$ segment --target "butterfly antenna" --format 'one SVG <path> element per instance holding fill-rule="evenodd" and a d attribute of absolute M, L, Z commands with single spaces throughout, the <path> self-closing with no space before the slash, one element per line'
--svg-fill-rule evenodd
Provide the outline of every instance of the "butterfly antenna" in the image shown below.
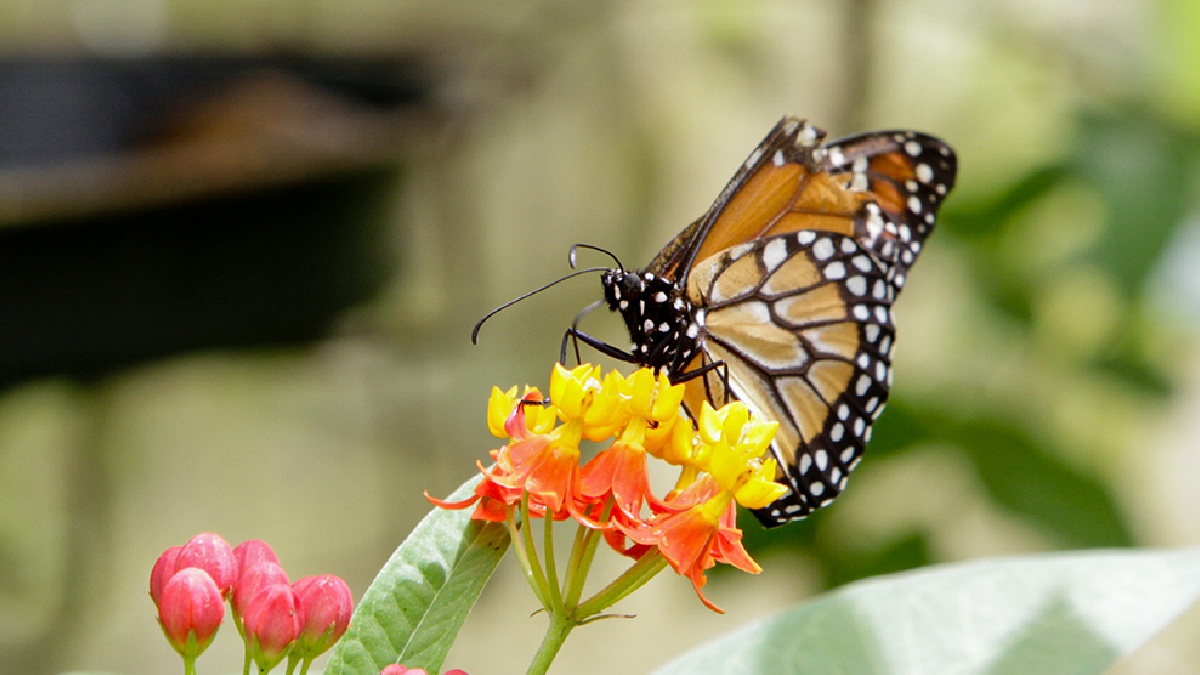
<path fill-rule="evenodd" d="M 476 323 L 471 334 L 471 340 L 473 344 L 477 344 L 477 337 L 483 324 L 495 314 L 521 301 L 548 289 L 564 281 L 589 273 L 608 271 L 608 267 L 592 267 L 573 272 L 519 296 L 491 310 Z"/>
<path fill-rule="evenodd" d="M 624 270 L 625 268 L 615 254 L 608 250 L 589 244 L 578 243 L 571 246 L 569 253 L 569 264 L 572 269 L 576 268 L 576 264 L 577 250 L 581 248 L 595 251 L 604 254 L 613 260 L 616 265 L 617 269 Z"/>

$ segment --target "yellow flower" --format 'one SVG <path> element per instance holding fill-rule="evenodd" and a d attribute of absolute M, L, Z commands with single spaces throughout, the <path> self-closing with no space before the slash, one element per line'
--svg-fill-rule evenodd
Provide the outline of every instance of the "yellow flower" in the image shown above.
<path fill-rule="evenodd" d="M 627 395 L 628 385 L 627 379 L 616 370 L 612 370 L 604 378 L 595 392 L 591 403 L 583 417 L 585 428 L 583 436 L 592 441 L 600 441 L 615 435 L 629 422 L 630 416 L 629 396 Z"/>
<path fill-rule="evenodd" d="M 500 438 L 524 437 L 526 431 L 538 434 L 547 433 L 554 428 L 556 421 L 556 413 L 552 407 L 542 406 L 543 398 L 538 389 L 527 385 L 523 393 L 518 399 L 516 386 L 504 392 L 494 386 L 488 402 L 487 422 L 490 433 Z M 524 429 L 513 428 L 522 418 L 524 422 Z M 523 406 L 522 415 L 514 415 L 518 405 Z"/>
<path fill-rule="evenodd" d="M 487 423 L 490 433 L 499 438 L 509 438 L 508 434 L 505 429 L 505 425 L 517 402 L 517 387 L 513 386 L 505 392 L 494 386 L 488 402 L 487 413 Z"/>
<path fill-rule="evenodd" d="M 786 486 L 775 481 L 777 466 L 775 458 L 770 458 L 758 464 L 753 470 L 742 485 L 736 489 L 734 497 L 737 502 L 748 509 L 757 509 L 764 508 L 781 497 L 787 490 Z"/>
<path fill-rule="evenodd" d="M 745 404 L 734 402 L 714 411 L 706 402 L 702 407 L 698 426 L 703 445 L 708 449 L 702 455 L 705 471 L 710 474 L 723 490 L 733 494 L 739 503 L 748 508 L 763 508 L 786 492 L 786 487 L 774 481 L 776 465 L 775 460 L 760 461 L 778 428 L 778 422 L 762 422 L 751 419 Z"/>
<path fill-rule="evenodd" d="M 581 420 L 596 393 L 602 387 L 599 378 L 601 370 L 599 366 L 584 364 L 569 370 L 560 364 L 555 364 L 550 383 L 550 395 L 553 405 L 558 409 L 560 418 L 565 422 Z"/>

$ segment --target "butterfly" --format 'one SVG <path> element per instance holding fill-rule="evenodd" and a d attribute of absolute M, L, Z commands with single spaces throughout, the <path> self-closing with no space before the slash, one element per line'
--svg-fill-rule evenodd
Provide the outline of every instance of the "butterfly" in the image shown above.
<path fill-rule="evenodd" d="M 892 305 L 936 223 L 937 211 L 955 182 L 957 159 L 951 147 L 931 135 L 910 131 L 878 131 L 824 143 L 826 133 L 804 120 L 785 116 L 748 157 L 705 214 L 668 243 L 643 271 L 609 268 L 601 274 L 605 303 L 622 317 L 633 346 L 627 352 L 571 327 L 568 335 L 618 359 L 666 371 L 672 381 L 686 384 L 685 407 L 694 418 L 705 400 L 717 407 L 734 398 L 745 403 L 754 415 L 781 423 L 770 450 L 779 465 L 776 480 L 789 489 L 780 499 L 753 514 L 768 528 L 799 519 L 832 502 L 845 488 L 848 475 L 858 464 L 891 388 L 894 333 Z"/>

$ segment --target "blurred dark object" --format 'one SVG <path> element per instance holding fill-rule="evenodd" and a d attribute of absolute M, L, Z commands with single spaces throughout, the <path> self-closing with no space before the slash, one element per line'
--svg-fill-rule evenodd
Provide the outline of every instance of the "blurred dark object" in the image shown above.
<path fill-rule="evenodd" d="M 401 112 L 421 103 L 425 89 L 412 65 L 396 58 L 319 60 L 180 57 L 145 59 L 25 59 L 0 62 L 0 383 L 53 374 L 92 376 L 142 360 L 189 350 L 289 343 L 318 338 L 341 311 L 371 296 L 393 273 L 394 244 L 388 236 L 388 202 L 398 183 Z"/>

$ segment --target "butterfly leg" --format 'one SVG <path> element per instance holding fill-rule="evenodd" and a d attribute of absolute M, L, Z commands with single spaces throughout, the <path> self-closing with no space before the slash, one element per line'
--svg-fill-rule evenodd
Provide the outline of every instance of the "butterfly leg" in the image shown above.
<path fill-rule="evenodd" d="M 716 361 L 705 365 L 694 370 L 676 374 L 671 379 L 672 383 L 677 384 L 689 381 L 699 377 L 704 377 L 705 392 L 708 400 L 715 403 L 715 399 L 709 386 L 708 373 L 718 371 L 721 379 L 724 403 L 726 404 L 733 400 L 729 384 L 729 372 L 725 361 Z"/>
<path fill-rule="evenodd" d="M 573 341 L 578 362 L 582 361 L 578 348 L 578 342 L 582 342 L 604 355 L 628 363 L 636 362 L 634 356 L 628 352 L 582 332 L 574 327 L 565 331 L 560 351 L 560 362 L 565 364 L 568 341 Z"/>

